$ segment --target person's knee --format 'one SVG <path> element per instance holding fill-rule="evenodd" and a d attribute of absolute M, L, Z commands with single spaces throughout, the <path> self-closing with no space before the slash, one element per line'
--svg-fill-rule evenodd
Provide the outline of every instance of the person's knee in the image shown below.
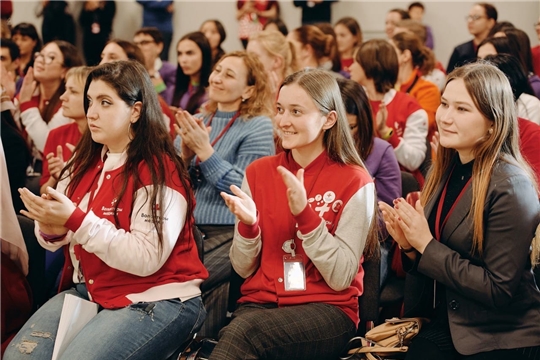
<path fill-rule="evenodd" d="M 255 315 L 250 313 L 248 313 L 234 318 L 226 327 L 221 330 L 220 334 L 220 338 L 223 336 L 228 336 L 240 341 L 244 342 L 248 340 L 257 338 L 260 333 L 260 327 L 256 324 L 259 324 Z"/>

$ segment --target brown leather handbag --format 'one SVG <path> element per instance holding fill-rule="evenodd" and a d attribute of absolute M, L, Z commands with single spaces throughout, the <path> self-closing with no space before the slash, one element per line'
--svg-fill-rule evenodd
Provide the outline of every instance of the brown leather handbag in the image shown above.
<path fill-rule="evenodd" d="M 422 323 L 429 321 L 423 318 L 392 318 L 387 320 L 382 324 L 377 326 L 366 333 L 365 337 L 356 337 L 350 340 L 347 346 L 348 351 L 346 355 L 339 358 L 342 360 L 347 360 L 366 359 L 371 360 L 394 359 L 403 359 L 408 351 L 408 345 L 412 339 L 417 335 L 421 328 Z"/>

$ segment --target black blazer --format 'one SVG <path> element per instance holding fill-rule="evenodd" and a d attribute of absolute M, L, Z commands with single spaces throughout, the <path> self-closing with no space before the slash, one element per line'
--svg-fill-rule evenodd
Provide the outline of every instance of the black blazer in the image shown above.
<path fill-rule="evenodd" d="M 540 345 L 540 292 L 534 281 L 529 255 L 531 240 L 540 221 L 540 206 L 537 193 L 525 173 L 519 167 L 499 159 L 494 168 L 485 204 L 483 256 L 471 253 L 473 220 L 468 216 L 472 198 L 472 185 L 470 185 L 450 216 L 443 230 L 441 242 L 432 240 L 410 270 L 407 282 L 405 309 L 406 316 L 425 316 L 427 310 L 432 309 L 433 295 L 433 279 L 446 287 L 446 305 L 453 344 L 459 353 L 467 355 L 501 349 L 510 349 Z M 436 198 L 425 205 L 426 218 L 435 208 Z M 442 180 L 435 197 L 439 197 L 448 174 Z"/>
<path fill-rule="evenodd" d="M 455 69 L 453 68 L 459 67 L 476 59 L 477 58 L 476 51 L 477 50 L 474 45 L 473 40 L 462 44 L 455 47 L 452 54 L 447 67 L 447 75 Z"/>

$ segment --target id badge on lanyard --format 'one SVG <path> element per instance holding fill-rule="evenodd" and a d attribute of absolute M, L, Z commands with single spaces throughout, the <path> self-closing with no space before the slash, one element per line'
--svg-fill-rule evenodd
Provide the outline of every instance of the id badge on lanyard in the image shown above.
<path fill-rule="evenodd" d="M 293 238 L 284 242 L 282 248 L 288 255 L 283 255 L 284 283 L 285 291 L 305 291 L 306 289 L 305 268 L 304 270 L 303 256 L 300 254 L 296 255 L 295 250 L 296 246 Z"/>

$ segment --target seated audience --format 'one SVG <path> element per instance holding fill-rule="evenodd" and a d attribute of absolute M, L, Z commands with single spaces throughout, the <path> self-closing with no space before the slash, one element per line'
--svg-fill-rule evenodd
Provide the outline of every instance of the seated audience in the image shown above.
<path fill-rule="evenodd" d="M 5 70 L 0 78 L 0 84 L 3 86 L 6 93 L 11 99 L 15 96 L 17 91 L 16 86 L 16 82 L 18 79 L 18 73 L 20 58 L 19 48 L 15 42 L 14 43 L 11 39 L 3 38 L 0 41 L 0 66 L 3 66 Z"/>
<path fill-rule="evenodd" d="M 292 43 L 297 63 L 299 69 L 310 68 L 320 68 L 325 70 L 332 71 L 333 66 L 332 59 L 337 55 L 337 48 L 333 35 L 326 34 L 315 25 L 305 25 L 290 32 L 287 36 L 287 40 Z M 342 76 L 333 70 L 333 72 L 337 77 Z"/>
<path fill-rule="evenodd" d="M 267 74 L 275 100 L 277 98 L 277 94 L 279 87 L 285 78 L 296 70 L 296 64 L 294 56 L 294 50 L 291 43 L 287 41 L 286 37 L 279 32 L 271 30 L 264 30 L 251 36 L 248 43 L 247 51 L 256 55 L 262 63 Z"/>
<path fill-rule="evenodd" d="M 415 35 L 425 44 L 427 34 L 424 26 L 416 21 L 410 19 L 406 19 L 398 22 L 394 30 L 394 35 L 395 35 L 401 32 L 407 32 L 411 33 Z M 441 92 L 444 87 L 446 82 L 446 70 L 440 61 L 435 58 L 435 66 L 430 73 L 422 73 L 423 78 L 433 83 L 438 87 Z M 435 56 L 433 52 L 433 56 Z"/>
<path fill-rule="evenodd" d="M 65 165 L 65 162 L 71 157 L 73 148 L 77 145 L 82 136 L 88 127 L 86 116 L 83 105 L 84 101 L 83 96 L 86 79 L 91 69 L 90 67 L 73 67 L 66 74 L 66 91 L 60 97 L 62 104 L 62 111 L 64 116 L 73 120 L 73 122 L 59 127 L 50 131 L 45 144 L 44 151 L 43 171 L 40 181 L 40 193 L 46 193 L 47 186 L 55 188 L 61 171 Z"/>
<path fill-rule="evenodd" d="M 212 58 L 211 49 L 208 40 L 202 32 L 193 32 L 187 34 L 180 39 L 177 45 L 177 58 L 178 64 L 175 77 L 175 84 L 171 103 L 171 109 L 174 113 L 180 109 L 185 110 L 192 114 L 198 113 L 200 108 L 208 99 L 207 95 L 208 79 L 212 69 Z"/>
<path fill-rule="evenodd" d="M 474 4 L 466 17 L 467 25 L 469 33 L 473 36 L 473 39 L 454 48 L 447 67 L 447 73 L 450 73 L 454 68 L 475 60 L 476 58 L 476 50 L 479 44 L 486 38 L 487 38 L 492 28 L 496 25 L 498 16 L 496 8 L 492 4 L 486 3 L 477 3 Z"/>
<path fill-rule="evenodd" d="M 355 54 L 355 61 L 351 67 L 351 79 L 365 87 L 371 105 L 377 136 L 387 141 L 392 145 L 397 159 L 403 170 L 411 172 L 422 186 L 424 178 L 419 169 L 426 157 L 427 149 L 428 119 L 427 113 L 411 95 L 393 89 L 398 78 L 399 66 L 396 51 L 392 45 L 385 40 L 372 39 L 362 44 Z"/>
<path fill-rule="evenodd" d="M 520 106 L 523 102 L 522 99 L 524 95 L 529 95 L 529 98 L 536 101 L 536 111 L 540 113 L 540 100 L 530 95 L 531 91 L 525 72 L 516 58 L 510 55 L 504 54 L 500 55 L 490 55 L 485 58 L 489 63 L 498 67 L 507 77 L 510 83 L 517 106 L 518 112 L 519 146 L 524 159 L 528 162 L 536 176 L 536 180 L 540 180 L 540 124 L 529 121 L 530 119 L 519 114 Z"/>
<path fill-rule="evenodd" d="M 409 14 L 406 10 L 395 8 L 387 12 L 385 20 L 385 32 L 388 39 L 391 39 L 394 34 L 396 25 L 402 20 L 411 19 Z"/>
<path fill-rule="evenodd" d="M 362 86 L 353 80 L 345 79 L 337 79 L 343 101 L 349 126 L 355 147 L 374 181 L 377 194 L 377 200 L 391 205 L 395 199 L 402 195 L 401 176 L 400 168 L 392 147 L 388 142 L 376 137 L 371 109 L 368 98 Z M 381 274 L 380 283 L 384 284 L 389 270 L 388 255 L 393 242 L 387 240 L 388 234 L 381 216 L 378 223 L 379 238 L 382 242 L 380 248 L 381 255 L 380 262 Z"/>
<path fill-rule="evenodd" d="M 362 32 L 359 23 L 352 17 L 343 17 L 335 24 L 334 29 L 336 36 L 337 47 L 338 49 L 341 62 L 341 70 L 346 73 L 347 77 L 350 77 L 349 67 L 353 62 L 354 49 L 363 43 Z"/>
<path fill-rule="evenodd" d="M 219 20 L 206 20 L 201 26 L 199 30 L 206 36 L 209 42 L 211 48 L 212 54 L 212 69 L 225 53 L 221 46 L 226 39 L 226 35 L 225 28 Z"/>
<path fill-rule="evenodd" d="M 425 12 L 425 8 L 422 2 L 414 2 L 409 5 L 408 9 L 408 13 L 411 19 L 412 20 L 417 22 L 422 25 L 425 29 L 426 34 L 426 38 L 424 42 L 425 46 L 433 50 L 434 48 L 434 41 L 433 32 L 430 26 L 423 24 L 423 17 Z"/>
<path fill-rule="evenodd" d="M 204 261 L 210 272 L 210 278 L 202 285 L 203 299 L 208 312 L 208 317 L 199 335 L 215 337 L 226 322 L 229 277 L 231 273 L 231 266 L 228 255 L 234 232 L 234 215 L 230 213 L 219 193 L 223 191 L 230 192 L 230 185 L 240 186 L 245 174 L 245 168 L 256 159 L 274 154 L 274 146 L 272 120 L 274 98 L 273 100 L 264 67 L 255 55 L 244 52 L 232 52 L 221 58 L 210 75 L 208 96 L 209 101 L 202 114 L 193 116 L 186 111 L 180 111 L 176 113 L 177 124 L 175 128 L 178 134 L 176 145 L 180 150 L 182 158 L 188 167 L 195 190 L 196 206 L 194 213 L 196 224 L 205 236 L 204 245 Z"/>
<path fill-rule="evenodd" d="M 32 160 L 30 149 L 25 139 L 23 132 L 19 127 L 15 119 L 16 115 L 14 115 L 16 108 L 7 92 L 2 87 L 0 101 L 0 114 L 1 118 L 0 131 L 1 138 L 4 148 L 4 153 L 9 183 L 9 189 L 11 193 L 12 206 L 18 214 L 24 207 L 17 190 L 25 186 L 27 177 L 27 169 Z M 5 182 L 3 187 L 8 188 Z"/>
<path fill-rule="evenodd" d="M 152 80 L 156 91 L 167 103 L 171 102 L 174 89 L 175 81 L 176 66 L 160 58 L 162 52 L 164 47 L 164 41 L 163 36 L 157 28 L 149 27 L 139 29 L 135 34 L 133 41 L 142 51 L 145 60 L 144 64 Z"/>
<path fill-rule="evenodd" d="M 537 262 L 540 251 L 539 237 L 531 243 L 540 220 L 540 208 L 538 187 L 530 168 L 520 154 L 517 134 L 518 128 L 511 86 L 503 73 L 491 64 L 469 64 L 454 70 L 449 76 L 436 117 L 440 135 L 436 161 L 423 189 L 421 198 L 413 207 L 400 197 L 392 206 L 379 202 L 389 232 L 401 248 L 404 265 L 410 276 L 405 286 L 418 291 L 410 291 L 410 298 L 405 300 L 405 316 L 422 316 L 432 320 L 424 325 L 409 347 L 406 359 L 416 360 L 435 359 L 537 359 L 540 351 L 540 291 L 536 285 L 531 268 Z"/>
<path fill-rule="evenodd" d="M 60 357 L 67 359 L 148 358 L 166 359 L 185 341 L 192 338 L 204 320 L 205 313 L 200 294 L 200 285 L 208 274 L 199 258 L 192 231 L 194 202 L 186 170 L 161 122 L 159 103 L 148 74 L 143 65 L 130 61 L 119 61 L 96 67 L 89 75 L 84 92 L 84 107 L 90 124 L 62 174 L 57 189 L 48 188 L 46 196 L 34 196 L 26 189 L 19 190 L 28 210 L 22 213 L 35 220 L 38 239 L 44 248 L 53 250 L 63 248 L 67 255 L 61 284 L 63 291 L 43 305 L 20 330 L 4 354 L 5 359 L 51 358 L 55 342 L 51 338 L 32 336 L 36 331 L 56 333 L 64 299 L 67 294 L 99 304 L 98 314 L 73 338 Z M 36 344 L 31 352 L 21 351 L 30 341 Z M 141 341 L 123 341 L 136 338 Z"/>
<path fill-rule="evenodd" d="M 358 297 L 363 293 L 363 254 L 370 255 L 377 251 L 375 186 L 353 144 L 338 86 L 333 76 L 326 71 L 309 69 L 288 76 L 280 89 L 277 104 L 277 121 L 285 151 L 278 155 L 258 160 L 248 166 L 241 188 L 230 186 L 233 194 L 221 193 L 232 214 L 236 217 L 236 229 L 230 256 L 234 268 L 245 281 L 241 287 L 242 297 L 229 325 L 220 332 L 219 341 L 209 359 L 335 359 L 349 339 L 355 334 L 358 323 Z"/>
<path fill-rule="evenodd" d="M 62 115 L 60 96 L 65 92 L 65 76 L 69 68 L 82 65 L 83 61 L 76 47 L 69 43 L 59 40 L 54 40 L 44 46 L 41 52 L 35 53 L 34 68 L 29 69 L 24 79 L 19 95 L 19 105 L 21 122 L 34 146 L 41 154 L 44 150 L 45 143 L 50 130 L 62 125 L 72 122 L 72 120 Z"/>
<path fill-rule="evenodd" d="M 11 31 L 11 38 L 16 43 L 19 48 L 20 57 L 19 62 L 19 67 L 17 75 L 20 77 L 24 77 L 30 67 L 33 67 L 34 61 L 34 54 L 40 51 L 42 47 L 42 43 L 36 28 L 33 24 L 23 22 L 16 25 Z"/>
<path fill-rule="evenodd" d="M 398 56 L 399 66 L 397 85 L 400 91 L 407 93 L 416 99 L 420 105 L 426 112 L 428 116 L 428 139 L 430 139 L 436 130 L 435 115 L 437 109 L 440 104 L 440 93 L 437 86 L 423 78 L 421 74 L 429 74 L 434 69 L 435 61 L 433 53 L 426 47 L 423 44 L 418 37 L 411 33 L 406 32 L 402 32 L 393 36 L 390 42 L 395 48 Z"/>
<path fill-rule="evenodd" d="M 527 72 L 529 79 L 529 81 L 533 89 L 536 96 L 540 99 L 540 77 L 534 73 L 533 61 L 530 42 L 528 35 L 522 30 L 515 28 L 506 28 L 494 35 L 495 36 L 507 37 L 511 45 L 512 55 L 516 56 L 521 62 L 523 67 Z"/>
<path fill-rule="evenodd" d="M 138 46 L 131 42 L 119 39 L 111 39 L 104 48 L 101 57 L 102 59 L 100 63 L 101 64 L 122 60 L 133 60 L 138 62 L 144 66 L 145 60 L 143 53 Z M 173 112 L 170 110 L 168 105 L 162 97 L 158 95 L 158 99 L 163 115 L 162 115 L 165 127 L 169 130 L 172 138 L 176 137 L 173 125 L 175 120 Z"/>
<path fill-rule="evenodd" d="M 263 27 L 263 30 L 270 30 L 277 31 L 281 32 L 284 36 L 287 36 L 289 31 L 285 23 L 279 18 L 275 18 L 273 19 L 269 19 Z"/>
<path fill-rule="evenodd" d="M 517 83 L 512 83 L 514 91 L 518 91 L 520 94 L 516 100 L 517 110 L 517 116 L 530 120 L 540 125 L 540 100 L 535 95 L 525 69 L 517 56 L 515 56 L 516 52 L 512 50 L 512 46 L 508 38 L 504 37 L 495 37 L 485 39 L 478 48 L 478 56 L 480 59 L 484 59 L 490 56 L 501 54 L 507 55 L 513 57 L 515 61 L 516 67 L 512 70 L 519 79 Z M 521 72 L 524 74 L 525 83 L 522 82 Z M 518 90 L 514 88 L 514 85 L 518 86 Z M 506 71 L 501 69 L 502 71 L 506 73 Z"/>

